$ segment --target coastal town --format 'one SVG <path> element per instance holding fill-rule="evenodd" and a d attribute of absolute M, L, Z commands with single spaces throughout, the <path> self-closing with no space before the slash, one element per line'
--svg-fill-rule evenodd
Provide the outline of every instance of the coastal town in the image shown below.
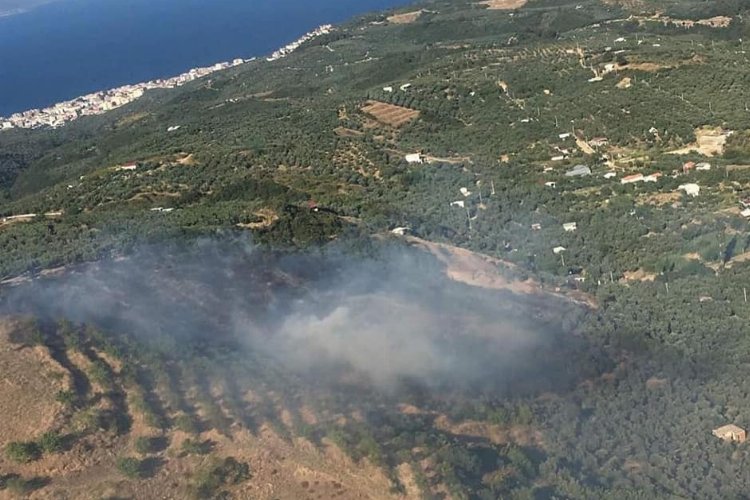
<path fill-rule="evenodd" d="M 329 34 L 333 29 L 332 25 L 329 24 L 320 26 L 314 30 L 304 35 L 297 40 L 277 50 L 268 57 L 266 59 L 267 61 L 272 62 L 280 59 L 290 54 L 299 48 L 304 43 L 319 36 Z"/>
<path fill-rule="evenodd" d="M 42 109 L 34 109 L 14 114 L 7 118 L 0 117 L 0 131 L 18 128 L 34 129 L 43 127 L 58 128 L 81 117 L 102 114 L 130 103 L 141 97 L 147 90 L 175 88 L 216 72 L 243 64 L 254 60 L 237 58 L 230 62 L 221 62 L 208 67 L 195 68 L 172 78 L 152 80 L 147 82 L 128 85 L 89 94 Z M 330 25 L 323 25 L 304 35 L 297 40 L 277 50 L 266 59 L 270 62 L 281 59 L 295 51 L 304 43 L 318 36 L 330 33 L 334 28 Z"/>

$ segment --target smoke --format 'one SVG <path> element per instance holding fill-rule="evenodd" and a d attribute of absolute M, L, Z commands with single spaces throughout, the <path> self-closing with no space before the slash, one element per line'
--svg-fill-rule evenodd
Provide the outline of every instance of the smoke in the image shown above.
<path fill-rule="evenodd" d="M 571 378 L 565 352 L 575 341 L 561 331 L 555 313 L 560 304 L 530 303 L 512 294 L 483 290 L 450 281 L 434 257 L 403 245 L 382 244 L 373 255 L 363 255 L 333 246 L 322 252 L 279 254 L 256 247 L 246 240 L 234 240 L 201 241 L 183 248 L 145 247 L 126 259 L 103 261 L 66 270 L 62 275 L 37 279 L 14 288 L 0 290 L 0 311 L 7 313 L 29 313 L 51 321 L 63 317 L 79 323 L 94 323 L 116 334 L 134 335 L 156 348 L 166 349 L 211 343 L 235 346 L 270 359 L 287 370 L 314 380 L 350 376 L 391 390 L 406 380 L 434 387 L 480 387 L 482 391 L 519 390 L 542 379 L 541 390 Z"/>

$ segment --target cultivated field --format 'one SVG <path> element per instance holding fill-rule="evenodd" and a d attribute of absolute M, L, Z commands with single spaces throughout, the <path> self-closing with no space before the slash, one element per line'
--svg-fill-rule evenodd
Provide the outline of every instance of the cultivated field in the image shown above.
<path fill-rule="evenodd" d="M 403 107 L 377 101 L 370 100 L 366 102 L 361 111 L 375 118 L 379 123 L 396 128 L 400 127 L 409 122 L 415 119 L 420 115 L 419 111 Z"/>

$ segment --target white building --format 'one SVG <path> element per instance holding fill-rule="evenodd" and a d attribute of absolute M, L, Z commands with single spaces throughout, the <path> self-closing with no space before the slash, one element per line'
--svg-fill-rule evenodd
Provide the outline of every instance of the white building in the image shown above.
<path fill-rule="evenodd" d="M 418 153 L 413 153 L 415 154 L 408 154 L 405 156 L 405 160 L 410 164 L 414 163 L 421 164 L 424 162 L 424 157 L 422 154 Z"/>
<path fill-rule="evenodd" d="M 563 225 L 563 229 L 567 232 L 572 232 L 577 230 L 577 223 L 575 222 L 570 222 L 568 223 L 564 223 Z"/>
<path fill-rule="evenodd" d="M 697 197 L 700 192 L 700 185 L 693 183 L 689 183 L 678 186 L 678 190 L 685 191 L 686 194 L 693 197 Z"/>

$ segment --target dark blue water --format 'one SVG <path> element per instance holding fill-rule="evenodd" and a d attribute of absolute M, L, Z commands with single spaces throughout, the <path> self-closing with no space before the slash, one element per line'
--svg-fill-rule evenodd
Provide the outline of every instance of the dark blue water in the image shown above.
<path fill-rule="evenodd" d="M 60 0 L 27 13 L 0 19 L 0 117 L 22 110 L 42 107 L 94 91 L 179 74 L 190 68 L 240 57 L 247 58 L 268 54 L 321 24 L 341 22 L 357 14 L 408 4 L 410 0 Z"/>

